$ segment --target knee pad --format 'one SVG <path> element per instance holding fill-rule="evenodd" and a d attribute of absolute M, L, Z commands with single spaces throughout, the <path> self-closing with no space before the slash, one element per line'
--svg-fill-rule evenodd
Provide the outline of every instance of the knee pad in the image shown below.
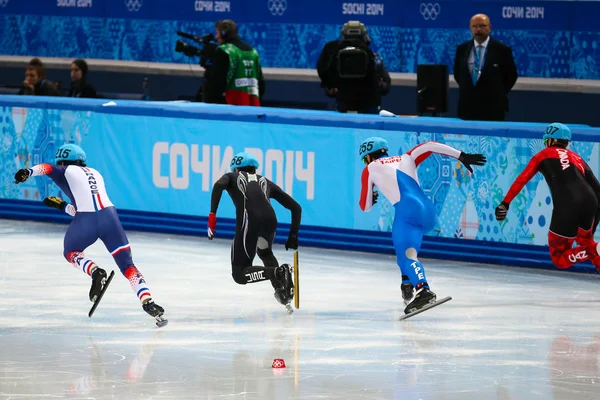
<path fill-rule="evenodd" d="M 273 267 L 275 268 L 279 266 L 278 262 L 273 253 L 271 249 L 258 249 L 257 252 L 258 257 L 261 259 L 266 267 Z"/>
<path fill-rule="evenodd" d="M 417 254 L 418 256 L 416 249 L 411 247 L 411 248 L 406 249 L 405 254 L 406 258 L 413 261 L 418 261 Z"/>

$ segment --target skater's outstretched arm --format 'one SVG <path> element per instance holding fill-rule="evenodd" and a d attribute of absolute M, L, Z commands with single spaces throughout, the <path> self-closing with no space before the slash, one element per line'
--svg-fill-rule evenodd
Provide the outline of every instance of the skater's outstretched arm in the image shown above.
<path fill-rule="evenodd" d="M 53 169 L 52 165 L 48 164 L 39 164 L 27 169 L 21 169 L 16 172 L 15 177 L 15 182 L 20 183 L 25 182 L 28 178 L 32 176 L 36 176 L 47 175 L 51 173 Z"/>
<path fill-rule="evenodd" d="M 523 171 L 513 183 L 499 206 L 498 206 L 495 211 L 497 221 L 503 221 L 506 217 L 510 204 L 522 189 L 539 170 L 540 161 L 544 158 L 542 151 L 534 156 Z"/>
<path fill-rule="evenodd" d="M 445 155 L 458 159 L 461 153 L 460 151 L 452 147 L 438 142 L 433 141 L 429 141 L 418 145 L 406 153 L 410 156 L 415 160 L 416 167 L 417 166 L 429 157 L 433 153 Z"/>
<path fill-rule="evenodd" d="M 230 182 L 230 173 L 224 175 L 214 184 L 211 196 L 211 209 L 208 218 L 208 227 L 207 232 L 209 240 L 213 239 L 216 232 L 216 213 L 222 196 L 222 192 L 227 188 Z"/>
<path fill-rule="evenodd" d="M 36 176 L 50 175 L 51 178 L 57 178 L 65 173 L 66 166 L 53 165 L 45 163 L 33 166 L 28 169 L 22 169 L 18 170 L 15 174 L 15 183 L 21 183 L 26 181 L 29 177 Z"/>
<path fill-rule="evenodd" d="M 433 153 L 449 156 L 459 160 L 472 174 L 473 172 L 471 165 L 476 165 L 480 166 L 484 165 L 487 160 L 483 154 L 473 154 L 465 153 L 445 144 L 433 141 L 429 141 L 419 145 L 406 153 L 414 159 L 417 166 Z"/>
<path fill-rule="evenodd" d="M 523 188 L 532 178 L 538 171 L 540 162 L 542 158 L 539 153 L 532 158 L 522 173 L 518 176 L 509 189 L 503 201 L 505 203 L 510 204 L 513 200 Z"/>
<path fill-rule="evenodd" d="M 298 234 L 301 221 L 301 217 L 302 209 L 299 203 L 296 201 L 276 184 L 268 180 L 269 188 L 269 196 L 274 199 L 287 209 L 291 211 L 292 216 L 289 236 L 285 246 L 286 250 L 291 249 L 298 249 Z"/>

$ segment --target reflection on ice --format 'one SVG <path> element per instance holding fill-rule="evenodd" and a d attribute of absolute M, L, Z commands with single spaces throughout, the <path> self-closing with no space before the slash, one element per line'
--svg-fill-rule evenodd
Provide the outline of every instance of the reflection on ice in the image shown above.
<path fill-rule="evenodd" d="M 438 296 L 452 295 L 454 301 L 403 322 L 396 321 L 404 309 L 400 295 L 400 275 L 392 257 L 302 248 L 302 305 L 291 317 L 274 299 L 270 283 L 239 286 L 230 278 L 229 242 L 130 232 L 134 258 L 142 268 L 158 302 L 165 307 L 170 324 L 160 331 L 142 310 L 124 278 L 117 275 L 92 320 L 87 318 L 89 279 L 61 258 L 63 226 L 0 220 L 0 399 L 24 398 L 165 399 L 502 399 L 600 399 L 598 360 L 600 345 L 600 297 L 598 276 L 423 260 L 432 285 Z M 96 244 L 88 251 L 104 268 L 117 270 L 102 245 Z M 271 369 L 273 358 L 284 358 L 287 369 Z M 292 255 L 278 250 L 281 260 Z"/>

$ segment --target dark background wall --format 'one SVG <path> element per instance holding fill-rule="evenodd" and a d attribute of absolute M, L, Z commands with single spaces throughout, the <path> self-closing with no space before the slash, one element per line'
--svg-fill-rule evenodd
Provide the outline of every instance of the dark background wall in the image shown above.
<path fill-rule="evenodd" d="M 507 118 L 509 121 L 530 122 L 549 122 L 560 121 L 566 123 L 577 123 L 600 127 L 600 94 L 544 91 L 515 90 L 509 94 L 510 108 Z M 99 71 L 94 71 L 89 74 L 89 81 L 107 98 L 118 98 L 120 92 L 142 96 L 144 78 L 148 78 L 149 93 L 151 100 L 193 100 L 202 83 L 202 74 L 199 70 L 196 78 L 177 75 L 168 75 Z M 318 82 L 267 79 L 267 88 L 263 102 L 264 106 L 318 109 L 324 110 L 333 109 L 333 101 L 325 96 Z M 398 114 L 416 114 L 416 86 L 393 86 L 391 92 L 383 101 L 383 108 Z M 22 67 L 0 68 L 0 86 L 11 84 L 18 84 L 24 80 L 24 71 Z M 68 88 L 70 83 L 68 68 L 58 69 L 48 68 L 47 75 L 49 79 L 62 82 L 63 87 Z M 451 88 L 449 92 L 449 111 L 442 116 L 456 117 L 457 89 Z"/>

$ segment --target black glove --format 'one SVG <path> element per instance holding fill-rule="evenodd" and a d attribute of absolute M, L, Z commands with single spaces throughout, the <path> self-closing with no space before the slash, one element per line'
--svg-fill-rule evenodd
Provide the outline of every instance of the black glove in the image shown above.
<path fill-rule="evenodd" d="M 21 169 L 16 172 L 14 177 L 15 181 L 16 184 L 24 182 L 28 179 L 30 175 L 30 171 L 27 169 Z"/>
<path fill-rule="evenodd" d="M 66 207 L 68 204 L 67 202 L 58 197 L 48 197 L 43 199 L 43 201 L 44 205 L 64 211 Z"/>
<path fill-rule="evenodd" d="M 459 158 L 458 158 L 467 169 L 473 174 L 473 170 L 471 167 L 471 165 L 483 166 L 486 162 L 486 157 L 482 154 L 472 154 L 461 152 Z"/>
<path fill-rule="evenodd" d="M 298 233 L 290 232 L 288 239 L 285 244 L 285 247 L 286 251 L 290 249 L 292 249 L 296 250 L 298 247 Z"/>
<path fill-rule="evenodd" d="M 502 221 L 506 218 L 507 212 L 509 208 L 509 204 L 505 202 L 502 202 L 495 210 L 495 214 L 496 218 L 498 221 Z"/>
<path fill-rule="evenodd" d="M 372 203 L 373 205 L 377 203 L 379 193 L 377 191 L 373 191 L 372 199 Z"/>

